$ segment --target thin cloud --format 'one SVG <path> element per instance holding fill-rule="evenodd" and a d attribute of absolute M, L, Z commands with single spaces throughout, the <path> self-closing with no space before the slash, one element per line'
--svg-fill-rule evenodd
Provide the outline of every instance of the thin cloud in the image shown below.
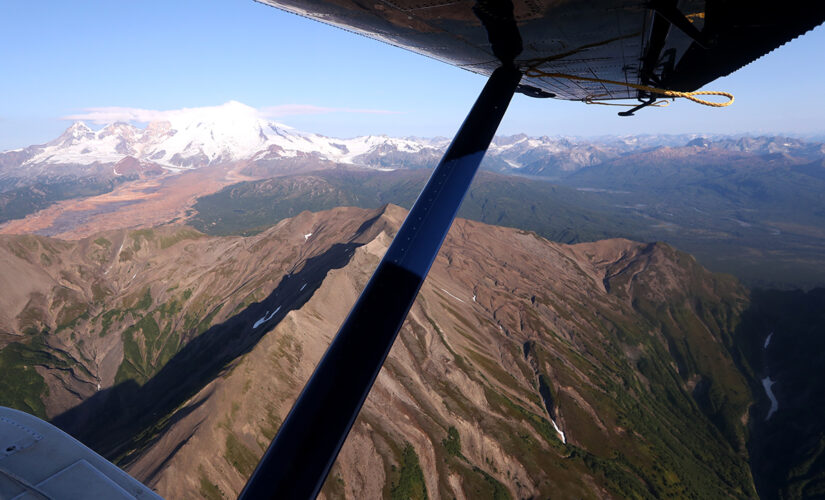
<path fill-rule="evenodd" d="M 111 107 L 102 107 L 84 108 L 82 112 L 61 117 L 62 120 L 84 121 L 96 124 L 106 124 L 116 122 L 139 122 L 143 123 L 168 120 L 186 110 L 157 110 L 138 108 L 109 106 Z M 325 107 L 302 104 L 286 104 L 261 108 L 254 111 L 262 118 L 275 118 L 287 116 L 324 114 L 333 113 L 376 114 L 380 115 L 397 114 L 400 112 L 386 110 L 372 109 L 346 108 Z M 207 107 L 195 109 L 206 109 Z"/>
<path fill-rule="evenodd" d="M 163 111 L 137 108 L 119 107 L 97 107 L 95 108 L 87 108 L 81 113 L 60 117 L 64 120 L 79 120 L 91 122 L 97 124 L 106 124 L 119 121 L 130 122 L 148 122 L 166 120 L 175 111 Z"/>

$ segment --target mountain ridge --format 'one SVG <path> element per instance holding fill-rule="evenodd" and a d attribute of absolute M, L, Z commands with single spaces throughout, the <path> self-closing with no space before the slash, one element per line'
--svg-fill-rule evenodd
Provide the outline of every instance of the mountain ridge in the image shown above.
<path fill-rule="evenodd" d="M 600 445 L 598 435 L 629 432 L 628 439 L 649 439 L 645 430 L 636 438 L 630 432 L 613 429 L 637 424 L 612 422 L 606 407 L 591 396 L 591 384 L 601 384 L 583 376 L 593 368 L 561 355 L 570 349 L 605 364 L 609 373 L 614 365 L 598 355 L 602 332 L 593 337 L 585 333 L 602 314 L 603 327 L 618 325 L 617 311 L 644 297 L 658 304 L 664 297 L 700 292 L 684 292 L 685 279 L 657 280 L 661 286 L 645 288 L 642 283 L 652 281 L 641 276 L 653 269 L 666 276 L 671 272 L 661 265 L 670 261 L 678 268 L 697 265 L 690 258 L 677 265 L 673 260 L 679 254 L 663 244 L 639 244 L 622 239 L 569 247 L 541 239 L 530 233 L 458 220 L 324 490 L 327 498 L 345 493 L 356 496 L 392 496 L 401 479 L 393 476 L 405 466 L 405 438 L 421 464 L 423 486 L 431 495 L 484 498 L 499 488 L 514 497 L 577 492 L 579 496 L 618 497 L 640 491 L 620 466 L 606 482 L 601 474 L 579 469 L 577 455 L 609 469 L 614 466 L 599 461 L 612 453 Z M 326 319 L 330 313 L 341 319 L 347 308 L 337 306 L 342 295 L 353 301 L 369 274 L 361 263 L 374 263 L 385 250 L 390 238 L 381 236 L 357 250 L 349 264 L 331 273 L 304 309 L 294 311 L 266 339 L 225 376 L 203 390 L 188 403 L 196 408 L 168 432 L 156 448 L 148 448 L 128 469 L 164 490 L 185 498 L 198 488 L 209 490 L 209 483 L 230 497 L 242 485 L 243 455 L 260 452 L 260 430 L 280 420 L 309 372 L 300 366 L 312 365 L 329 336 L 323 333 L 317 341 L 318 321 L 323 319 L 321 331 L 333 331 L 336 319 Z M 269 360 L 280 351 L 274 393 L 262 397 L 271 383 L 255 379 L 256 366 L 272 366 Z M 594 293 L 611 304 L 594 316 L 584 316 L 577 302 Z M 150 466 L 167 452 L 161 450 L 178 449 L 166 472 Z M 536 464 L 548 461 L 547 454 L 564 461 L 577 473 L 558 472 L 560 464 L 548 466 L 556 472 Z M 220 454 L 228 461 L 194 465 L 197 456 Z M 186 485 L 174 480 L 187 468 L 201 471 Z M 729 361 L 723 370 L 712 375 L 720 389 L 728 386 L 721 375 L 732 366 Z M 745 445 L 741 432 L 728 433 L 732 445 L 741 448 Z M 513 411 L 511 431 L 493 430 Z M 537 276 L 549 288 L 540 293 L 530 284 Z M 668 487 L 680 492 L 680 486 L 647 485 L 662 494 Z M 442 442 L 453 439 L 458 449 L 453 456 Z M 653 371 L 643 368 L 651 387 L 658 383 Z M 647 357 L 629 346 L 635 364 Z M 485 269 L 483 283 L 467 269 Z M 691 387 L 690 366 L 683 368 L 686 387 Z M 549 391 L 543 399 L 536 387 L 543 381 Z M 748 405 L 733 411 L 735 425 Z M 261 401 L 278 401 L 286 396 L 286 402 L 267 407 Z M 523 435 L 528 448 L 520 448 L 518 435 Z M 197 422 L 196 434 L 183 430 Z M 562 289 L 579 298 L 556 295 Z M 397 417 L 386 419 L 389 406 Z M 519 256 L 530 253 L 532 264 Z M 731 286 L 725 279 L 713 286 Z M 684 355 L 698 348 L 685 346 Z M 521 391 L 529 387 L 530 399 Z"/>
<path fill-rule="evenodd" d="M 591 497 L 649 496 L 700 491 L 746 496 L 753 487 L 746 467 L 742 418 L 748 407 L 749 394 L 725 347 L 725 338 L 746 301 L 746 291 L 731 278 L 710 274 L 689 257 L 664 244 L 642 244 L 620 239 L 570 246 L 550 242 L 530 232 L 462 220 L 455 223 L 359 421 L 324 492 L 328 499 L 342 494 L 391 497 L 421 469 L 419 486 L 433 495 L 471 498 L 543 496 L 552 492 Z M 0 237 L 0 257 L 29 262 L 52 261 L 52 278 L 31 283 L 45 283 L 46 292 L 20 291 L 17 333 L 1 352 L 37 354 L 38 374 L 48 369 L 50 415 L 74 378 L 80 378 L 84 400 L 54 420 L 171 497 L 194 497 L 218 490 L 229 496 L 237 491 L 297 392 L 407 213 L 392 205 L 374 210 L 341 208 L 319 213 L 304 212 L 253 237 L 209 237 L 178 226 L 109 233 L 72 243 L 31 236 Z M 106 310 L 83 310 L 96 293 Z"/>

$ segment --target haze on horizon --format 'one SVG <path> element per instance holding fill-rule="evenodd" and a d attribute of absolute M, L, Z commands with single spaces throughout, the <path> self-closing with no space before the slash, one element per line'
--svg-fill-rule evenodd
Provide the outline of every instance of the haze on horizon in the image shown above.
<path fill-rule="evenodd" d="M 430 137 L 452 136 L 484 82 L 483 78 L 439 62 L 250 1 L 214 3 L 177 2 L 173 5 L 151 2 L 121 3 L 94 1 L 79 9 L 76 4 L 44 3 L 11 5 L 0 23 L 0 46 L 16 48 L 0 55 L 15 76 L 0 82 L 0 151 L 43 143 L 59 135 L 70 123 L 65 119 L 98 108 L 157 110 L 215 106 L 234 99 L 259 109 L 278 110 L 276 120 L 301 130 L 339 138 L 375 134 Z M 825 135 L 821 120 L 824 101 L 817 98 L 825 79 L 825 68 L 813 64 L 825 42 L 825 30 L 821 26 L 725 78 L 719 79 L 705 88 L 733 92 L 737 100 L 730 108 L 714 109 L 679 100 L 666 109 L 645 110 L 632 118 L 617 118 L 615 107 L 587 106 L 577 102 L 515 98 L 499 130 L 500 135 L 523 133 L 533 136 L 587 136 L 662 133 Z"/>

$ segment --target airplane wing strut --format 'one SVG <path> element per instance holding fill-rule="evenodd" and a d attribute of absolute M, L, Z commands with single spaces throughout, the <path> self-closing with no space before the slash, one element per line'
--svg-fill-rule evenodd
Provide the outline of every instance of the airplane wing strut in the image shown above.
<path fill-rule="evenodd" d="M 328 348 L 240 496 L 244 500 L 263 498 L 316 498 L 382 366 L 454 219 L 461 203 L 521 79 L 522 73 L 511 64 L 505 64 L 494 71 L 448 149 L 425 186 L 363 292 Z"/>

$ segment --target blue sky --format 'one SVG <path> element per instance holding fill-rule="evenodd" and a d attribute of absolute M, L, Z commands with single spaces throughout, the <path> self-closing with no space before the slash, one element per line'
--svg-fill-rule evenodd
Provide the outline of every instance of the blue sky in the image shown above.
<path fill-rule="evenodd" d="M 217 105 L 233 99 L 258 108 L 297 105 L 337 109 L 382 110 L 394 113 L 334 112 L 285 115 L 277 120 L 300 129 L 340 137 L 368 134 L 452 136 L 484 83 L 484 78 L 448 65 L 247 0 L 201 1 L 83 1 L 6 2 L 0 20 L 0 63 L 4 69 L 0 84 L 0 151 L 51 140 L 71 123 L 63 117 L 81 114 L 87 109 L 113 106 L 160 110 Z M 759 133 L 824 134 L 825 96 L 825 66 L 821 65 L 825 39 L 823 26 L 706 88 L 734 92 L 737 103 L 720 111 L 679 100 L 667 109 L 648 110 L 632 118 L 618 118 L 615 108 L 517 96 L 499 130 L 502 135 L 523 132 L 533 135 L 591 135 L 651 133 Z"/>

